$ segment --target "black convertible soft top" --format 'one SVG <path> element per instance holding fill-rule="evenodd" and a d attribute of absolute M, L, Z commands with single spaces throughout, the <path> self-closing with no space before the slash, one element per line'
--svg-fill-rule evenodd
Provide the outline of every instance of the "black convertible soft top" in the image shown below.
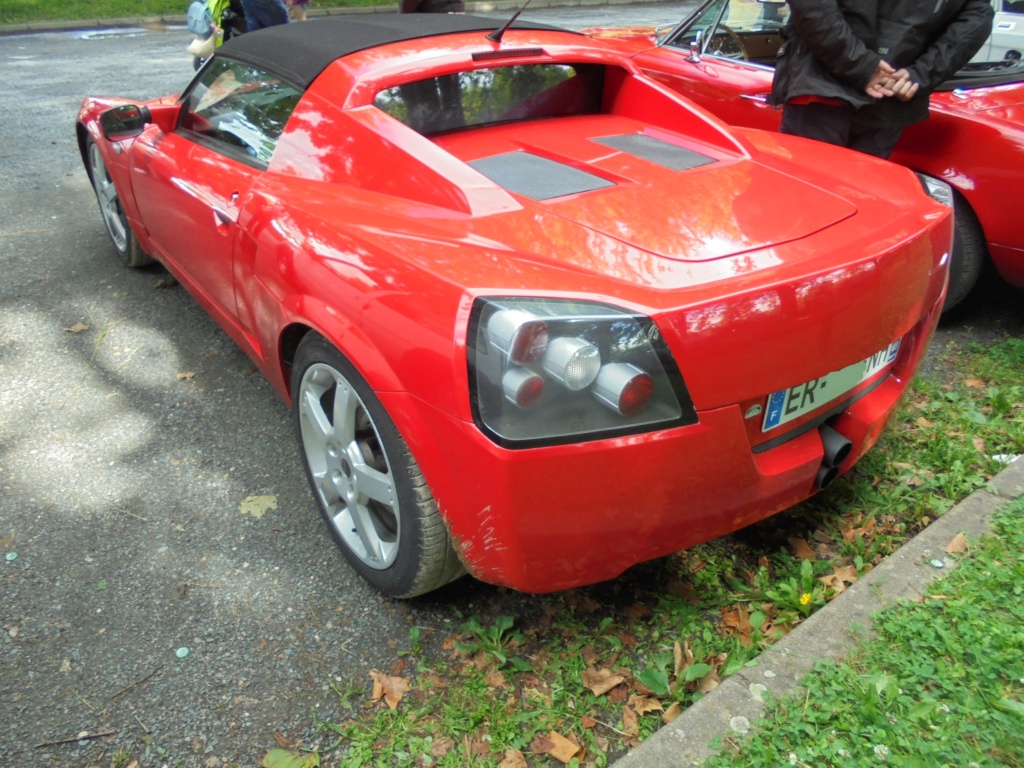
<path fill-rule="evenodd" d="M 338 58 L 359 51 L 390 43 L 451 33 L 479 31 L 483 36 L 504 25 L 508 20 L 457 14 L 380 14 L 368 19 L 348 15 L 313 19 L 305 22 L 284 24 L 230 38 L 218 49 L 216 56 L 255 66 L 279 76 L 294 85 L 304 89 L 332 62 Z M 513 29 L 567 30 L 544 24 L 518 21 L 511 25 Z"/>

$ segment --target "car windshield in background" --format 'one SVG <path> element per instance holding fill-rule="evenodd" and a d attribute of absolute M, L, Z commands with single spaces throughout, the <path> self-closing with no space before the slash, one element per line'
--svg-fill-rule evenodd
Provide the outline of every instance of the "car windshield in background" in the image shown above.
<path fill-rule="evenodd" d="M 768 65 L 774 65 L 775 56 L 782 41 L 780 31 L 788 16 L 788 9 L 784 2 L 762 2 L 758 0 L 722 0 L 710 4 L 689 23 L 684 25 L 666 40 L 667 45 L 689 49 L 695 44 L 701 54 L 714 55 Z"/>
<path fill-rule="evenodd" d="M 600 65 L 530 64 L 480 69 L 425 79 L 380 91 L 376 97 L 375 106 L 422 134 L 433 134 L 503 122 L 596 113 L 600 111 L 605 67 Z"/>
<path fill-rule="evenodd" d="M 714 56 L 773 68 L 782 40 L 781 31 L 788 18 L 789 10 L 785 3 L 772 0 L 716 0 L 705 5 L 692 17 L 666 36 L 661 44 L 690 51 L 695 49 L 701 55 Z M 1020 79 L 1024 66 L 1019 64 L 1019 52 L 1005 45 L 993 48 L 993 40 L 1004 40 L 1011 30 L 1022 25 L 1013 20 L 1001 21 L 997 18 L 994 33 L 972 62 L 950 79 L 943 89 L 999 84 Z"/>

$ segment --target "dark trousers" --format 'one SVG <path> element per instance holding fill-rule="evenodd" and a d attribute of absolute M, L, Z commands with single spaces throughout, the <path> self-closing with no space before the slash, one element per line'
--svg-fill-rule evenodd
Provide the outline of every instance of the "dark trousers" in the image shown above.
<path fill-rule="evenodd" d="M 895 124 L 885 110 L 870 106 L 857 109 L 847 104 L 835 105 L 822 103 L 794 104 L 787 103 L 784 107 L 780 131 L 784 133 L 809 138 L 852 149 L 882 158 L 889 158 L 902 132 L 902 125 Z"/>

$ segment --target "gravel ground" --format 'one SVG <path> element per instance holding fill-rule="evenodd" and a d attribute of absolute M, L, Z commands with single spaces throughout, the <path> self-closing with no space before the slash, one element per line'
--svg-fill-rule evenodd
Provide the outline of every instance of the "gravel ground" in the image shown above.
<path fill-rule="evenodd" d="M 366 680 L 369 668 L 388 668 L 408 642 L 409 626 L 438 627 L 472 614 L 529 617 L 540 613 L 542 601 L 465 579 L 430 597 L 405 603 L 383 600 L 352 574 L 329 540 L 303 479 L 287 410 L 245 357 L 180 288 L 164 288 L 160 269 L 129 271 L 116 266 L 71 134 L 74 115 L 82 95 L 106 93 L 142 97 L 177 91 L 190 75 L 186 33 L 181 29 L 56 33 L 0 38 L 0 161 L 0 445 L 0 625 L 2 632 L 0 766 L 109 766 L 116 749 L 128 749 L 142 766 L 256 765 L 278 735 L 311 744 L 314 718 L 329 718 L 337 707 L 330 680 Z M 993 283 L 980 302 L 943 327 L 937 344 L 1024 331 L 1020 294 Z M 588 8 L 586 16 L 542 16 L 547 21 L 585 26 L 639 19 Z M 243 502 L 251 496 L 273 497 L 276 507 L 245 514 Z"/>

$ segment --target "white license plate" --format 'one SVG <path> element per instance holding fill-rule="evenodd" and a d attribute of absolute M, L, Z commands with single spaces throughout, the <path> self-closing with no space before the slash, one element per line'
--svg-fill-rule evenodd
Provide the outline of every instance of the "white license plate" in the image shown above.
<path fill-rule="evenodd" d="M 793 420 L 831 401 L 836 400 L 892 363 L 900 348 L 900 340 L 896 340 L 885 348 L 865 359 L 839 370 L 791 388 L 772 393 L 768 398 L 762 431 L 767 431 Z"/>

